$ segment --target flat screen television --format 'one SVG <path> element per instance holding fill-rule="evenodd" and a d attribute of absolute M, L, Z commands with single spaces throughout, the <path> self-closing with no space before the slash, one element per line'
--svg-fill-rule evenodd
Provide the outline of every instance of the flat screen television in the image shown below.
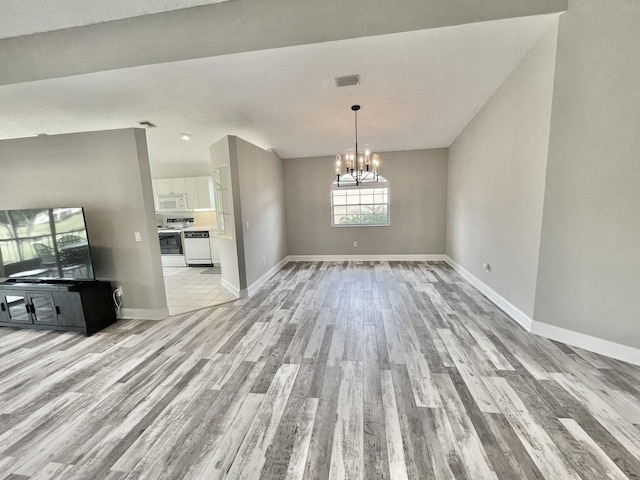
<path fill-rule="evenodd" d="M 0 276 L 15 281 L 31 281 L 60 279 L 95 280 L 83 208 L 50 208 L 44 209 L 0 210 Z"/>

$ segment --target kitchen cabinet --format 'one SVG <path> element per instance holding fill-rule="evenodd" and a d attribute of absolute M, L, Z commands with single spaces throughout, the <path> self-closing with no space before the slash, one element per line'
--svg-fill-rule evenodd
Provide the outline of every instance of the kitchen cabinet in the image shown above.
<path fill-rule="evenodd" d="M 201 208 L 198 201 L 198 186 L 196 177 L 190 177 L 184 179 L 185 183 L 185 187 L 187 196 L 187 201 L 188 209 L 192 210 L 197 208 Z"/>
<path fill-rule="evenodd" d="M 40 328 L 80 332 L 89 335 L 116 322 L 115 311 L 112 302 L 109 282 L 91 281 L 72 281 L 55 283 L 29 283 L 7 282 L 0 284 L 0 326 L 28 328 Z"/>
<path fill-rule="evenodd" d="M 186 194 L 187 192 L 185 184 L 185 179 L 183 178 L 171 178 L 170 181 L 171 190 L 170 194 Z"/>
<path fill-rule="evenodd" d="M 171 186 L 171 179 L 166 178 L 168 179 L 159 179 L 155 180 L 156 182 L 156 187 L 157 195 L 167 195 L 172 193 Z"/>
<path fill-rule="evenodd" d="M 171 178 L 152 180 L 152 185 L 154 196 L 154 203 L 156 211 L 158 211 L 158 196 L 176 194 L 185 194 L 187 198 L 187 207 L 189 210 L 202 209 L 215 209 L 213 179 L 209 176 L 203 176 L 199 177 Z"/>
<path fill-rule="evenodd" d="M 184 178 L 167 178 L 163 179 L 156 179 L 156 189 L 157 195 L 184 194 L 188 193 L 187 192 Z"/>
<path fill-rule="evenodd" d="M 215 209 L 215 204 L 213 190 L 213 179 L 209 175 L 204 177 L 196 177 L 197 185 L 197 191 L 199 208 Z"/>
<path fill-rule="evenodd" d="M 200 177 L 190 177 L 184 178 L 186 196 L 189 210 L 201 209 L 211 209 L 215 208 L 215 203 L 213 200 L 213 181 L 212 177 L 206 176 Z"/>

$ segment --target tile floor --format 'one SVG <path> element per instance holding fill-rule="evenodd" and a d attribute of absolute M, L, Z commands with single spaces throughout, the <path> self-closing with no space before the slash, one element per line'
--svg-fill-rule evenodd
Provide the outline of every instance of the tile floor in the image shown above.
<path fill-rule="evenodd" d="M 221 274 L 202 273 L 211 270 L 211 267 L 164 267 L 163 272 L 169 312 L 172 316 L 206 307 L 222 304 L 238 298 L 221 285 Z"/>

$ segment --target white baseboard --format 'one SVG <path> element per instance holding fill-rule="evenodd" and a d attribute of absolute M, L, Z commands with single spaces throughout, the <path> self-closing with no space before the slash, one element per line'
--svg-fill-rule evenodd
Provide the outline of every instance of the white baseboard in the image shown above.
<path fill-rule="evenodd" d="M 253 296 L 256 292 L 262 288 L 267 281 L 280 270 L 281 270 L 284 265 L 289 262 L 289 257 L 284 257 L 280 262 L 275 265 L 264 274 L 260 278 L 247 288 L 247 294 L 249 297 Z"/>
<path fill-rule="evenodd" d="M 440 254 L 393 254 L 371 255 L 364 254 L 362 255 L 291 255 L 287 257 L 289 261 L 295 262 L 312 261 L 331 261 L 335 262 L 350 261 L 446 261 L 447 256 Z"/>
<path fill-rule="evenodd" d="M 152 320 L 162 320 L 169 317 L 169 308 L 153 309 L 121 308 L 119 319 L 129 319 Z"/>
<path fill-rule="evenodd" d="M 223 278 L 221 280 L 221 285 L 228 290 L 233 294 L 238 297 L 244 298 L 245 296 L 246 298 L 246 294 L 242 297 L 241 292 L 242 291 L 227 281 Z"/>
<path fill-rule="evenodd" d="M 599 354 L 640 366 L 640 349 L 635 348 L 588 335 L 532 319 L 452 259 L 448 255 L 445 261 L 464 278 L 492 301 L 526 330 L 534 334 Z"/>
<path fill-rule="evenodd" d="M 640 349 L 638 349 L 578 332 L 542 322 L 534 321 L 531 332 L 537 335 L 590 351 L 636 365 L 640 365 Z"/>
<path fill-rule="evenodd" d="M 526 330 L 531 331 L 533 320 L 527 315 L 471 273 L 448 256 L 447 255 L 445 261 L 465 279 L 493 302 Z"/>

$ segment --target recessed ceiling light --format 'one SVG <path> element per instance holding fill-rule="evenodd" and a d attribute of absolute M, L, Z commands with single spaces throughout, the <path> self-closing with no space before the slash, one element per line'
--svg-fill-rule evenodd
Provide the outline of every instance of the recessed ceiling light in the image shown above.
<path fill-rule="evenodd" d="M 184 141 L 188 141 L 192 138 L 190 134 L 184 133 L 183 134 L 182 132 L 181 137 Z"/>

